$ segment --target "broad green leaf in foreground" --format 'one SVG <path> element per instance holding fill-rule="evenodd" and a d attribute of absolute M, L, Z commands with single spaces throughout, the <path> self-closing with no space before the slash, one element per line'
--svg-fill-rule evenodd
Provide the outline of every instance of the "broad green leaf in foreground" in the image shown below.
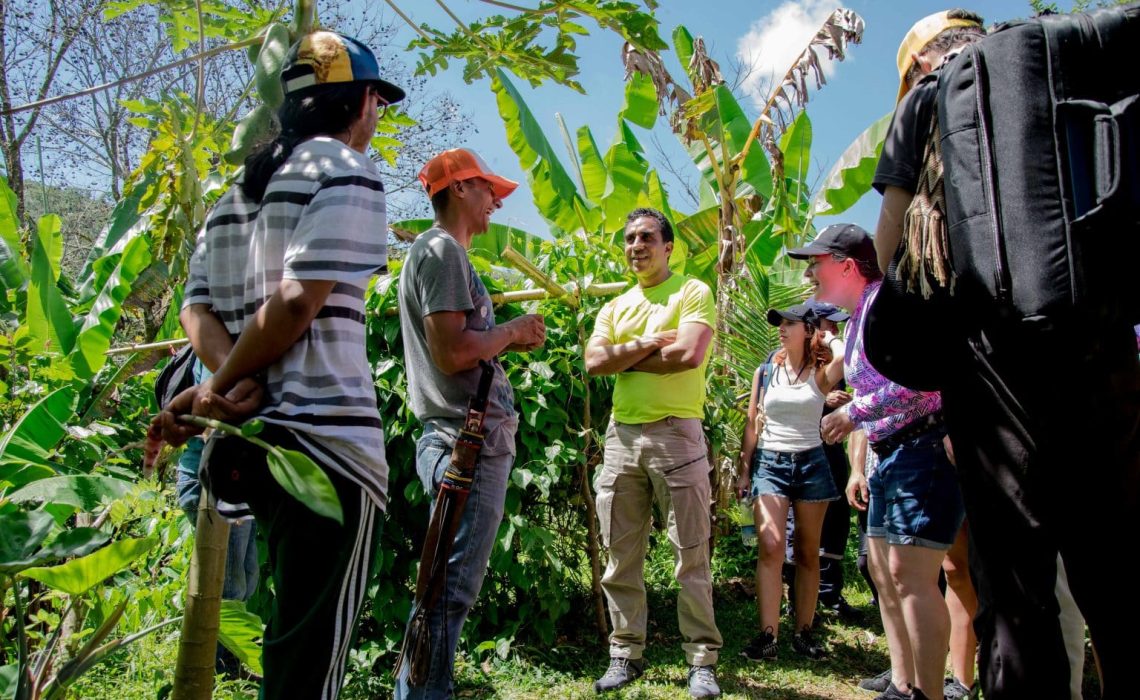
<path fill-rule="evenodd" d="M 244 602 L 235 600 L 223 600 L 221 604 L 218 635 L 219 641 L 236 656 L 245 665 L 256 674 L 262 674 L 260 641 L 264 633 L 262 621 L 257 615 L 247 610 Z"/>
<path fill-rule="evenodd" d="M 75 398 L 75 390 L 66 386 L 52 392 L 33 405 L 0 440 L 0 462 L 27 462 L 52 467 L 48 457 L 49 453 L 66 434 L 66 425 L 73 414 L 73 405 Z"/>
<path fill-rule="evenodd" d="M 103 503 L 123 496 L 130 489 L 130 484 L 123 480 L 107 476 L 85 475 L 71 475 L 54 477 L 34 482 L 9 494 L 9 499 L 15 502 L 37 501 L 70 505 L 85 511 L 91 511 Z"/>
<path fill-rule="evenodd" d="M 271 474 L 284 489 L 302 503 L 318 514 L 332 519 L 343 525 L 343 512 L 335 489 L 329 477 L 306 455 L 297 451 L 274 447 L 268 451 L 267 461 Z"/>
<path fill-rule="evenodd" d="M 872 181 L 892 114 L 888 114 L 875 122 L 850 144 L 832 168 L 813 201 L 812 210 L 815 216 L 828 216 L 840 214 L 848 209 L 870 190 Z"/>
<path fill-rule="evenodd" d="M 52 588 L 76 596 L 81 595 L 96 585 L 129 566 L 132 562 L 145 554 L 158 543 L 158 538 L 151 537 L 147 538 L 121 540 L 91 554 L 52 567 L 36 567 L 24 570 L 20 575 L 37 580 Z"/>

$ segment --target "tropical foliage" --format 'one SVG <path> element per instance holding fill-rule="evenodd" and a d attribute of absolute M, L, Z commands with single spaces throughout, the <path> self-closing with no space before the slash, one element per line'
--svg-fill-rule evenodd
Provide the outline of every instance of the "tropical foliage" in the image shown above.
<path fill-rule="evenodd" d="M 699 38 L 681 26 L 664 42 L 649 1 L 551 0 L 443 30 L 418 26 L 419 70 L 430 74 L 460 62 L 467 81 L 486 81 L 547 230 L 528 232 L 495 224 L 472 251 L 477 269 L 501 304 L 499 318 L 535 311 L 547 317 L 547 344 L 537 352 L 505 359 L 522 415 L 517 457 L 483 595 L 465 628 L 470 653 L 506 655 L 519 642 L 551 644 L 570 627 L 581 628 L 584 609 L 598 635 L 606 626 L 598 580 L 605 556 L 597 536 L 591 482 L 610 408 L 611 379 L 587 377 L 580 357 L 600 305 L 628 281 L 618 237 L 628 211 L 638 206 L 658 207 L 676 223 L 672 269 L 703 279 L 718 290 L 722 324 L 705 424 L 715 456 L 734 450 L 740 419 L 739 393 L 774 337 L 753 311 L 803 295 L 778 272 L 782 247 L 812 233 L 812 216 L 846 209 L 867 189 L 886 122 L 873 124 L 846 152 L 818 191 L 808 180 L 812 135 L 804 76 L 819 69 L 817 50 L 841 55 L 861 34 L 862 21 L 846 10 L 833 16 L 789 71 L 766 111 L 752 119 L 723 81 Z M 291 14 L 210 1 L 126 0 L 107 5 L 108 17 L 147 4 L 155 6 L 177 45 L 219 51 L 245 50 L 254 70 L 245 91 L 258 104 L 245 115 L 213 119 L 202 110 L 201 93 L 156 95 L 127 105 L 152 141 L 77 275 L 65 274 L 60 218 L 51 214 L 26 222 L 14 192 L 0 186 L 0 421 L 0 630 L 0 697 L 59 698 L 85 673 L 146 634 L 176 635 L 191 556 L 190 530 L 163 483 L 173 452 L 161 453 L 154 478 L 140 478 L 146 422 L 156 410 L 152 390 L 157 354 L 146 348 L 108 356 L 112 346 L 163 341 L 180 336 L 175 313 L 192 243 L 212 202 L 232 183 L 242 156 L 272 128 L 271 111 L 282 100 L 278 79 L 285 48 L 317 20 L 312 0 L 297 1 Z M 376 281 L 368 296 L 368 349 L 387 437 L 390 503 L 377 572 L 369 587 L 369 607 L 352 660 L 349 680 L 365 694 L 384 684 L 407 617 L 428 501 L 413 470 L 417 422 L 410 413 L 395 300 L 398 260 L 388 277 Z M 590 128 L 540 123 L 515 82 L 556 82 L 578 91 L 576 47 L 592 26 L 624 38 L 627 78 L 613 136 L 604 149 Z M 688 149 L 702 185 L 698 211 L 677 212 L 642 140 L 663 116 Z M 264 588 L 246 608 L 229 604 L 221 609 L 221 640 L 256 669 L 259 622 L 273 595 Z M 398 130 L 410 123 L 407 114 L 391 110 L 372 141 L 376 157 L 391 159 L 399 154 Z M 677 81 L 664 70 L 659 53 L 673 48 L 686 71 Z M 408 240 L 431 224 L 425 220 L 394 222 L 393 235 Z M 297 493 L 311 493 L 315 480 L 293 471 Z"/>

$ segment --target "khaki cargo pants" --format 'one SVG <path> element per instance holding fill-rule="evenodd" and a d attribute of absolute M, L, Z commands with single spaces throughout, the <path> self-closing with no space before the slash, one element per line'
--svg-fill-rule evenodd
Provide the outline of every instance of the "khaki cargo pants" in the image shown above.
<path fill-rule="evenodd" d="M 693 665 L 715 665 L 723 641 L 715 624 L 708 542 L 710 534 L 710 467 L 700 420 L 669 417 L 652 423 L 634 425 L 611 422 L 606 435 L 603 466 L 595 480 L 597 509 L 602 539 L 609 552 L 609 561 L 601 583 L 607 598 L 613 629 L 610 639 L 610 657 L 641 659 L 646 641 L 647 606 L 644 582 L 644 567 L 655 498 L 667 522 L 668 536 L 675 553 L 675 577 L 679 585 L 678 620 L 687 662 Z"/>

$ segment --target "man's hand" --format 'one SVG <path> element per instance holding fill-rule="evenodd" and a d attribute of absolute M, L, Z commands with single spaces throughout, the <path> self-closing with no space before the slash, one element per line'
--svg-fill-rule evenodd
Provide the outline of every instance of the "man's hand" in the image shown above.
<path fill-rule="evenodd" d="M 254 413 L 259 409 L 264 398 L 264 389 L 260 382 L 255 379 L 247 377 L 240 380 L 223 395 L 214 390 L 213 376 L 198 386 L 193 402 L 192 414 L 229 423 L 238 422 Z"/>
<path fill-rule="evenodd" d="M 536 349 L 544 344 L 546 332 L 543 316 L 538 314 L 527 314 L 507 321 L 502 326 L 509 328 L 514 341 L 506 347 L 506 351 L 524 352 Z"/>
<path fill-rule="evenodd" d="M 867 480 L 862 472 L 851 472 L 845 491 L 847 499 L 850 505 L 858 510 L 863 511 L 867 510 L 869 502 L 869 490 Z"/>
<path fill-rule="evenodd" d="M 194 386 L 181 392 L 168 403 L 152 421 L 147 435 L 159 435 L 161 439 L 173 446 L 179 446 L 183 444 L 190 438 L 203 432 L 204 428 L 180 422 L 178 416 L 191 413 L 198 386 Z"/>
<path fill-rule="evenodd" d="M 825 404 L 828 408 L 834 409 L 838 408 L 846 404 L 852 400 L 852 395 L 844 391 L 838 390 L 833 390 L 826 395 Z"/>
<path fill-rule="evenodd" d="M 855 426 L 847 414 L 846 410 L 838 410 L 822 418 L 821 425 L 821 436 L 824 441 L 829 444 L 835 444 L 841 441 L 850 433 L 854 430 Z"/>
<path fill-rule="evenodd" d="M 736 494 L 739 499 L 743 499 L 747 498 L 751 490 L 751 478 L 750 465 L 746 463 L 742 456 L 738 460 L 738 471 L 739 475 L 735 484 Z"/>

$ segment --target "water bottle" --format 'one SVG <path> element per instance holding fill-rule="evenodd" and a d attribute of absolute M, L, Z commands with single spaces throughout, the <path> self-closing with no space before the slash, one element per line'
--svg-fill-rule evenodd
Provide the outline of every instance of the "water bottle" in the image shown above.
<path fill-rule="evenodd" d="M 739 511 L 741 530 L 741 538 L 744 545 L 749 548 L 757 547 L 758 539 L 755 526 L 753 506 L 753 498 L 750 496 L 739 501 Z"/>

